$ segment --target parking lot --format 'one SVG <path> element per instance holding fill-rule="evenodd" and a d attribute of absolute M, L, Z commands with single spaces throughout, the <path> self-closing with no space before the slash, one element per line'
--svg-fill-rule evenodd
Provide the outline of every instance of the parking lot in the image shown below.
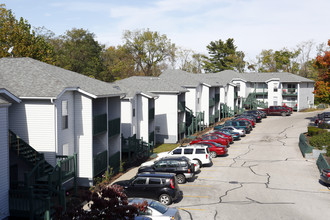
<path fill-rule="evenodd" d="M 307 160 L 303 158 L 298 146 L 298 140 L 299 134 L 307 131 L 309 120 L 320 112 L 313 112 L 309 113 L 295 113 L 288 117 L 272 116 L 265 119 L 255 127 L 250 134 L 230 146 L 228 156 L 213 159 L 213 166 L 203 167 L 194 180 L 180 185 L 183 195 L 182 199 L 171 205 L 180 209 L 182 219 L 301 219 L 327 219 L 330 215 L 330 188 L 319 184 L 319 172 L 314 160 Z"/>

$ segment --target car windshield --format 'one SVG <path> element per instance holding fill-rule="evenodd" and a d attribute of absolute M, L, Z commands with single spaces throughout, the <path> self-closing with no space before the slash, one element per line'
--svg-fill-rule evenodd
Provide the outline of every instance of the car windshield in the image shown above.
<path fill-rule="evenodd" d="M 158 211 L 163 214 L 168 210 L 168 207 L 156 201 L 152 201 L 149 205 L 150 207 Z"/>

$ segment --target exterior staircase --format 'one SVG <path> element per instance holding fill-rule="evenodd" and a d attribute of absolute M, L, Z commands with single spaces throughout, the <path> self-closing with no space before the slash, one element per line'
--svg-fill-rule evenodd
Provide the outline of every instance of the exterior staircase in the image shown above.
<path fill-rule="evenodd" d="M 257 100 L 256 95 L 257 97 L 256 92 L 256 90 L 255 90 L 251 93 L 249 93 L 248 97 L 244 100 L 243 101 L 243 106 L 244 108 L 253 109 L 255 110 L 256 109 L 259 107 L 260 108 L 268 108 L 268 103 L 266 102 L 261 101 Z"/>
<path fill-rule="evenodd" d="M 24 173 L 24 181 L 13 181 L 12 176 L 11 177 L 11 188 L 9 192 L 9 205 L 11 217 L 35 219 L 51 219 L 55 212 L 54 206 L 62 207 L 64 212 L 66 207 L 65 194 L 65 190 L 62 186 L 64 182 L 74 177 L 74 186 L 76 191 L 76 167 L 77 163 L 76 159 L 76 155 L 68 157 L 69 156 L 61 156 L 58 160 L 55 168 L 44 159 L 44 155 L 40 153 L 11 131 L 9 131 L 9 146 L 12 154 L 16 155 L 17 159 L 25 162 L 26 166 L 31 167 L 29 171 Z"/>
<path fill-rule="evenodd" d="M 195 136 L 191 136 L 196 132 L 202 131 L 205 127 L 204 122 L 204 113 L 202 112 L 197 112 L 195 117 L 192 110 L 187 107 L 186 108 L 186 122 L 187 132 L 188 138 L 195 138 Z"/>

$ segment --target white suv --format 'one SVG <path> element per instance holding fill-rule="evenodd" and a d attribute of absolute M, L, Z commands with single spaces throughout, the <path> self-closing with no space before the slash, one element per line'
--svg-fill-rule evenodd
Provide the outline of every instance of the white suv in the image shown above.
<path fill-rule="evenodd" d="M 193 145 L 189 145 L 187 146 L 181 146 L 174 149 L 172 151 L 160 153 L 159 152 L 158 157 L 162 157 L 181 156 L 185 156 L 192 160 L 197 160 L 201 168 L 202 165 L 212 164 L 212 160 L 209 154 L 209 150 L 207 146 L 201 147 L 197 147 Z"/>

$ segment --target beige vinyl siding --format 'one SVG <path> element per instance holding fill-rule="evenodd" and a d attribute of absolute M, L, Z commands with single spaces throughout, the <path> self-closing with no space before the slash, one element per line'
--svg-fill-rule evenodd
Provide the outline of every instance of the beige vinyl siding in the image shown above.
<path fill-rule="evenodd" d="M 50 164 L 55 165 L 56 146 L 55 137 L 55 108 L 54 104 L 49 101 L 51 100 L 23 100 L 23 102 L 19 104 L 14 104 L 10 107 L 9 118 L 10 129 L 19 136 L 31 146 L 40 153 L 44 153 L 46 159 Z"/>
<path fill-rule="evenodd" d="M 8 196 L 9 186 L 9 157 L 8 136 L 8 108 L 6 107 L 1 107 L 0 105 L 0 125 L 1 123 L 0 130 L 0 168 L 1 166 L 0 173 L 0 187 L 1 185 L 0 192 L 0 219 L 2 219 L 6 218 L 9 214 L 9 200 Z"/>

